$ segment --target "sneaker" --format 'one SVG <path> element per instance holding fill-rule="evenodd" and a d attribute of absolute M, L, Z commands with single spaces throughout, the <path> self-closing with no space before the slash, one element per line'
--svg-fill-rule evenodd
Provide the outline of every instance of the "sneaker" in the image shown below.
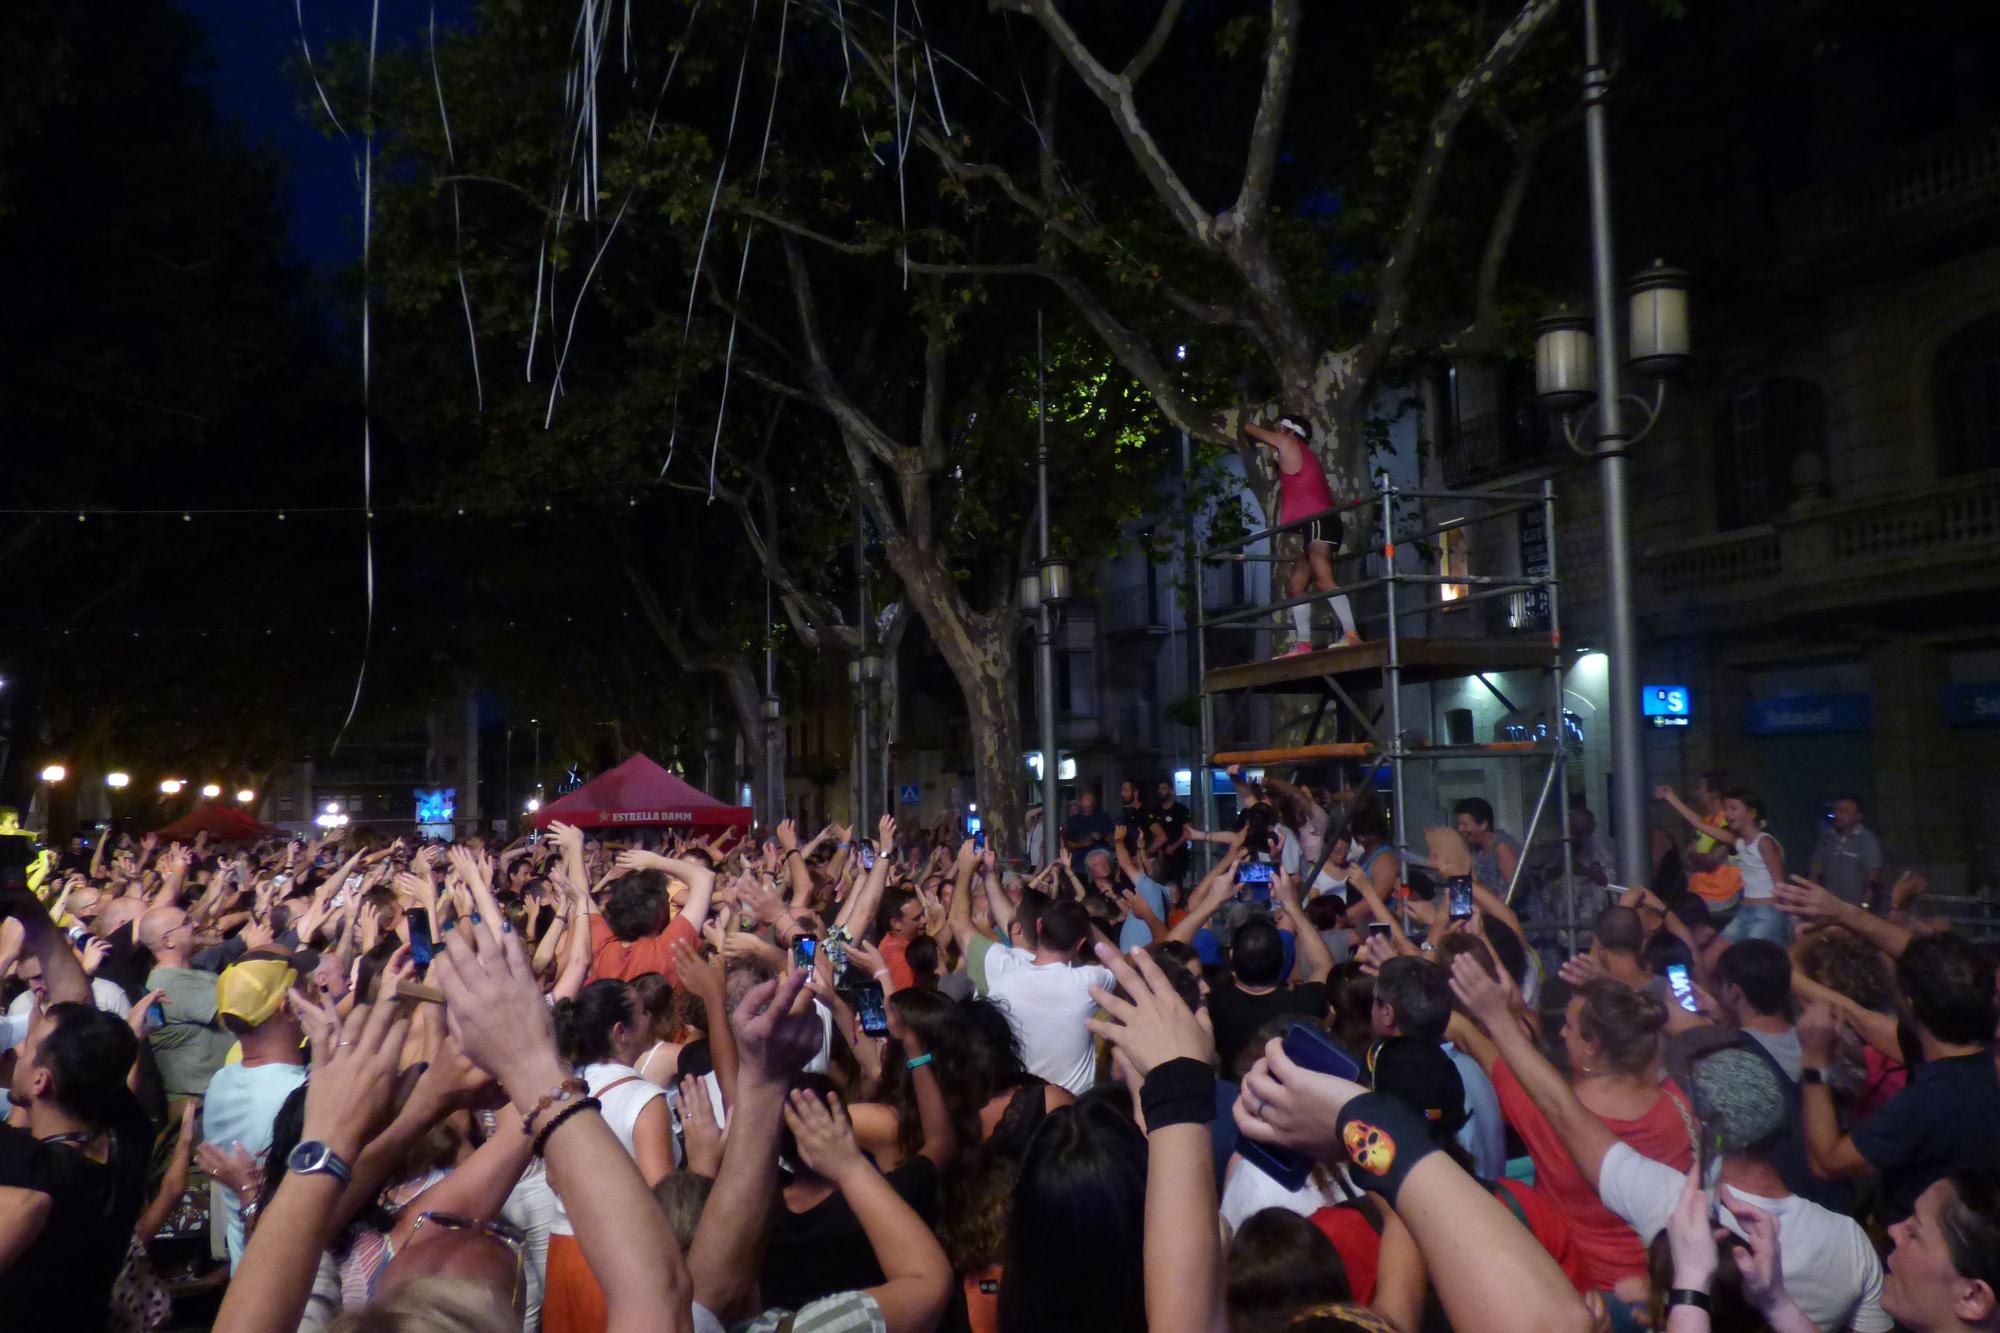
<path fill-rule="evenodd" d="M 1309 642 L 1299 642 L 1278 656 L 1283 657 L 1291 657 L 1312 654 L 1315 650 Z"/>
<path fill-rule="evenodd" d="M 1350 631 L 1343 635 L 1336 646 L 1341 647 L 1350 647 L 1359 645 L 1365 641 L 1356 631 Z"/>

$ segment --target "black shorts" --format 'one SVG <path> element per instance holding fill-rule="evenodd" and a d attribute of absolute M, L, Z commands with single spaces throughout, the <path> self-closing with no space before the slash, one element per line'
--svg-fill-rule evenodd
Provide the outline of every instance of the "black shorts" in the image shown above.
<path fill-rule="evenodd" d="M 1314 519 L 1302 529 L 1302 537 L 1307 548 L 1316 543 L 1330 546 L 1337 552 L 1342 544 L 1344 533 L 1343 517 L 1338 514 L 1328 514 Z"/>

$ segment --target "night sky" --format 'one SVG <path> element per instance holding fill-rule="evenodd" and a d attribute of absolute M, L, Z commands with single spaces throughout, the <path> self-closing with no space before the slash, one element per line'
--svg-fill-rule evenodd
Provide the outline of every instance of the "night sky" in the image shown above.
<path fill-rule="evenodd" d="M 291 237 L 298 254 L 317 267 L 333 268 L 359 258 L 359 193 L 347 144 L 328 129 L 307 85 L 296 76 L 300 22 L 292 0 L 178 0 L 206 29 L 212 60 L 211 91 L 223 115 L 241 123 L 251 139 L 271 144 L 289 161 Z M 372 0 L 299 0 L 315 61 L 324 62 L 329 43 L 366 38 Z M 424 42 L 432 0 L 380 0 L 379 49 Z M 436 0 L 440 27 L 465 22 L 475 0 Z"/>

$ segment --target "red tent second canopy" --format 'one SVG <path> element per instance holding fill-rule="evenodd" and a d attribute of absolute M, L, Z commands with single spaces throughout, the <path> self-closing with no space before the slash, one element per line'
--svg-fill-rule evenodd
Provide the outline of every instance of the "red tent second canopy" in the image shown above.
<path fill-rule="evenodd" d="M 531 818 L 536 827 L 544 829 L 556 821 L 584 828 L 623 826 L 658 826 L 711 829 L 748 826 L 754 817 L 751 808 L 727 805 L 699 791 L 642 754 L 636 755 L 572 792 L 540 808 Z"/>
<path fill-rule="evenodd" d="M 176 821 L 156 831 L 156 836 L 163 842 L 191 842 L 200 832 L 206 832 L 210 842 L 253 841 L 262 838 L 283 835 L 281 830 L 261 823 L 238 807 L 204 802 Z"/>

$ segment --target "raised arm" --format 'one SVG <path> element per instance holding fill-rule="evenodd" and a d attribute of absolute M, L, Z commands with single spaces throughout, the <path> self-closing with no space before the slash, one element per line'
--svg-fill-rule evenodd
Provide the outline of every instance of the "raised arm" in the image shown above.
<path fill-rule="evenodd" d="M 22 889 L 0 890 L 0 915 L 10 915 L 19 922 L 23 933 L 23 952 L 33 954 L 41 964 L 48 1004 L 67 1002 L 91 1003 L 90 981 L 65 936 L 53 923 L 46 908 L 32 892 Z"/>
<path fill-rule="evenodd" d="M 1219 1333 L 1228 1326 L 1224 1305 L 1222 1260 L 1215 1221 L 1218 1208 L 1210 1124 L 1215 1114 L 1214 1044 L 1206 1013 L 1191 1012 L 1151 957 L 1136 949 L 1129 960 L 1100 942 L 1095 954 L 1117 981 L 1123 996 L 1099 989 L 1092 992 L 1103 1013 L 1087 1022 L 1093 1032 L 1110 1043 L 1142 1082 L 1139 1100 L 1148 1143 L 1144 1233 L 1144 1288 L 1148 1333 Z"/>
<path fill-rule="evenodd" d="M 840 913 L 836 924 L 844 926 L 855 938 L 865 934 L 873 920 L 884 894 L 895 848 L 896 822 L 892 816 L 885 815 L 880 818 L 875 862 Z"/>
<path fill-rule="evenodd" d="M 1333 971 L 1334 961 L 1325 940 L 1306 914 L 1300 903 L 1296 878 L 1279 869 L 1274 878 L 1274 890 L 1282 909 L 1292 926 L 1298 955 L 1305 965 L 1306 982 L 1324 982 Z"/>
<path fill-rule="evenodd" d="M 759 1312 L 757 1280 L 769 1214 L 778 1193 L 778 1146 L 788 1082 L 819 1046 L 820 1024 L 806 1003 L 803 1012 L 794 1012 L 808 975 L 796 970 L 781 981 L 766 981 L 750 991 L 733 1016 L 720 1012 L 711 1016 L 710 1028 L 734 1027 L 743 1055 L 737 1097 L 730 1111 L 722 1163 L 687 1257 L 695 1300 L 729 1326 Z"/>
<path fill-rule="evenodd" d="M 974 930 L 971 911 L 972 888 L 974 877 L 979 865 L 979 856 L 971 839 L 967 839 L 960 845 L 954 870 L 953 891 L 947 911 L 947 927 L 950 937 L 956 940 L 961 952 L 968 951 Z"/>
<path fill-rule="evenodd" d="M 1281 1041 L 1273 1040 L 1248 1076 L 1234 1113 L 1240 1132 L 1255 1141 L 1296 1147 L 1330 1162 L 1347 1162 L 1351 1179 L 1382 1196 L 1408 1228 L 1426 1262 L 1450 1324 L 1487 1333 L 1585 1333 L 1594 1326 L 1589 1310 L 1549 1253 L 1501 1202 L 1433 1145 L 1422 1117 L 1392 1095 L 1370 1093 L 1354 1083 L 1305 1070 L 1285 1056 Z M 1346 1142 L 1371 1145 L 1357 1156 L 1348 1153 Z M 1394 1147 L 1387 1155 L 1375 1150 L 1384 1138 Z"/>
<path fill-rule="evenodd" d="M 1671 785 L 1661 784 L 1655 788 L 1655 797 L 1667 804 L 1698 832 L 1724 845 L 1735 846 L 1741 841 L 1738 835 L 1726 828 L 1710 823 L 1680 800 Z"/>
<path fill-rule="evenodd" d="M 867 1291 L 881 1309 L 888 1333 L 930 1333 L 942 1315 L 950 1290 L 951 1266 L 934 1236 L 918 1215 L 861 1152 L 837 1094 L 824 1103 L 809 1090 L 793 1091 L 783 1114 L 806 1165 L 836 1186 L 864 1231 L 885 1280 Z"/>
<path fill-rule="evenodd" d="M 1777 906 L 1787 914 L 1806 920 L 1841 926 L 1868 941 L 1892 960 L 1900 957 L 1912 938 L 1911 932 L 1869 912 L 1863 906 L 1848 903 L 1813 881 L 1795 877 L 1788 883 L 1774 883 L 1774 898 Z"/>
<path fill-rule="evenodd" d="M 1508 982 L 1493 979 L 1471 956 L 1462 955 L 1453 962 L 1450 987 L 1461 1006 L 1484 1029 L 1526 1093 L 1554 1129 L 1585 1178 L 1596 1188 L 1604 1158 L 1618 1139 L 1604 1122 L 1582 1105 L 1566 1081 L 1514 1021 L 1514 996 Z"/>

